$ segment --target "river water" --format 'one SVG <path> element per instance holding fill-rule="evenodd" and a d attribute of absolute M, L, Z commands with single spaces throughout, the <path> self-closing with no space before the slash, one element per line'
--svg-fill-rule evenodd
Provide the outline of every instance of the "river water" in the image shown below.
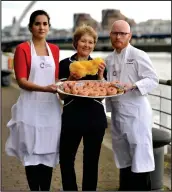
<path fill-rule="evenodd" d="M 160 85 L 154 92 L 153 90 L 153 94 L 160 95 L 169 98 L 170 100 L 162 99 L 161 99 L 158 97 L 152 96 L 148 96 L 149 100 L 151 104 L 152 108 L 157 109 L 161 109 L 161 111 L 164 111 L 170 113 L 170 115 L 158 112 L 154 110 L 153 111 L 153 122 L 164 125 L 165 126 L 169 128 L 171 128 L 171 90 L 171 86 Z M 162 52 L 163 53 L 155 53 L 149 52 L 148 54 L 152 62 L 160 79 L 168 80 L 171 79 L 171 54 Z M 60 53 L 60 60 L 65 59 L 63 58 L 69 57 L 76 52 L 72 51 L 73 50 L 61 50 Z M 91 55 L 93 58 L 98 57 L 106 58 L 105 57 L 111 52 L 93 52 Z M 159 126 L 155 124 L 152 126 L 159 128 Z M 111 115 L 110 113 L 106 113 L 109 118 Z"/>

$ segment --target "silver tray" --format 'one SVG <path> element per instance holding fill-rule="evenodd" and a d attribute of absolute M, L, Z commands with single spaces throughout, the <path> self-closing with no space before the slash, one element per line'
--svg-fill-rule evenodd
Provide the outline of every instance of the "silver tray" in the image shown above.
<path fill-rule="evenodd" d="M 124 94 L 124 91 L 120 93 L 114 95 L 100 96 L 86 96 L 73 94 L 67 93 L 63 91 L 63 83 L 65 82 L 57 82 L 56 85 L 58 86 L 57 91 L 62 94 L 73 96 L 79 97 L 92 98 L 103 98 L 116 97 Z M 82 82 L 81 83 L 85 81 L 89 81 L 87 80 L 83 80 L 76 82 L 78 83 Z M 93 82 L 98 81 L 100 82 L 100 80 L 88 80 L 91 81 L 95 81 Z"/>

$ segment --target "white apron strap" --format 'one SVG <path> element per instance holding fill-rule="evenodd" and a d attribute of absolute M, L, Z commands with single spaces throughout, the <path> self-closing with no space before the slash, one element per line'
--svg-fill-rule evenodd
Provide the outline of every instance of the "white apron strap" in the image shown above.
<path fill-rule="evenodd" d="M 31 56 L 37 56 L 37 54 L 32 40 L 30 40 L 31 46 Z M 51 50 L 47 42 L 46 43 L 46 47 L 48 51 L 48 55 L 51 57 L 53 57 Z"/>
<path fill-rule="evenodd" d="M 51 50 L 47 42 L 46 41 L 46 45 L 48 52 L 48 53 L 50 57 L 53 57 Z M 54 59 L 53 60 L 54 62 Z"/>
<path fill-rule="evenodd" d="M 37 56 L 37 54 L 32 40 L 30 40 L 31 48 L 31 56 Z"/>

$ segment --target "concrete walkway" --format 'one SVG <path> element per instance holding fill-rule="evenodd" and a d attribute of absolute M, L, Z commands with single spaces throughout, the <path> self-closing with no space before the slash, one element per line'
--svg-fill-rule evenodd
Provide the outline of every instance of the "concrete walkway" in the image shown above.
<path fill-rule="evenodd" d="M 12 87 L 8 87 L 6 88 L 2 88 L 2 149 L 2 166 L 1 177 L 2 191 L 28 191 L 29 189 L 28 187 L 24 168 L 20 162 L 16 158 L 7 156 L 4 150 L 7 137 L 9 133 L 6 127 L 7 123 L 11 117 L 11 107 L 16 101 L 20 92 L 16 88 Z M 113 159 L 113 155 L 111 149 L 110 149 L 104 145 L 102 145 L 101 153 L 100 157 L 99 166 L 99 174 L 98 185 L 97 190 L 102 191 L 115 191 L 118 187 L 118 171 L 116 167 Z M 79 189 L 81 189 L 82 179 L 82 168 L 83 154 L 82 156 L 83 146 L 81 141 L 78 151 L 75 164 L 77 180 Z M 52 184 L 51 191 L 57 191 L 61 189 L 61 178 L 59 166 L 57 166 L 53 172 Z M 105 135 L 105 139 L 109 139 L 109 129 Z"/>
<path fill-rule="evenodd" d="M 9 133 L 6 127 L 7 123 L 11 117 L 11 107 L 16 101 L 19 95 L 16 83 L 15 86 L 4 88 L 2 88 L 2 138 L 1 136 L 2 142 L 2 164 L 1 179 L 2 191 L 29 191 L 25 174 L 24 168 L 21 164 L 16 158 L 7 156 L 4 150 L 7 137 Z M 119 174 L 114 162 L 113 157 L 111 142 L 111 137 L 109 129 L 107 129 L 104 139 L 101 151 L 99 165 L 99 176 L 97 190 L 100 191 L 114 191 L 118 188 L 118 184 L 119 180 L 118 181 Z M 75 164 L 77 180 L 79 189 L 81 190 L 82 180 L 82 170 L 83 154 L 82 156 L 83 146 L 81 141 L 78 151 Z M 57 166 L 53 172 L 53 176 L 52 180 L 51 191 L 57 191 L 62 188 L 61 183 L 61 178 L 59 166 Z M 164 185 L 171 189 L 171 171 L 168 175 L 165 167 Z M 171 155 L 167 162 L 171 162 Z M 167 161 L 166 157 L 165 160 Z"/>

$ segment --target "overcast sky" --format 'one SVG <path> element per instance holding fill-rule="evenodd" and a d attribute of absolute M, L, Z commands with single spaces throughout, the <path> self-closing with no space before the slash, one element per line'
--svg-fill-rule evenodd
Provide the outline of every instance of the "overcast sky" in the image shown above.
<path fill-rule="evenodd" d="M 21 26 L 27 26 L 29 21 L 30 14 L 34 11 L 38 9 L 42 9 L 48 12 L 50 16 L 50 20 L 52 27 L 60 29 L 65 28 L 73 28 L 73 13 L 89 13 L 93 18 L 99 22 L 101 22 L 101 15 L 102 9 L 120 9 L 121 13 L 130 18 L 134 19 L 137 23 L 143 21 L 150 19 L 166 19 L 171 20 L 171 1 L 113 1 L 58 1 L 37 1 L 28 12 L 26 16 L 22 21 Z M 11 25 L 13 17 L 16 16 L 16 19 L 19 19 L 23 12 L 26 7 L 31 1 L 1 1 L 2 9 L 2 20 L 1 27 L 4 28 L 4 26 Z"/>

